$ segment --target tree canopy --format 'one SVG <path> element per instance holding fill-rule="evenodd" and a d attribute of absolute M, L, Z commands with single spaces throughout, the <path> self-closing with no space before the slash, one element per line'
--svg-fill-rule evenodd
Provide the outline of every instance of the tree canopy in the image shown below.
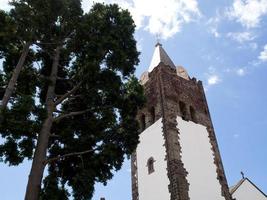
<path fill-rule="evenodd" d="M 71 186 L 74 199 L 91 199 L 94 189 L 94 182 L 100 182 L 104 183 L 112 177 L 113 170 L 120 170 L 125 155 L 129 156 L 134 150 L 138 142 L 138 123 L 135 118 L 138 110 L 144 103 L 143 88 L 134 76 L 135 68 L 139 61 L 134 36 L 135 25 L 128 11 L 120 8 L 116 5 L 94 4 L 91 10 L 87 13 L 83 13 L 80 0 L 20 0 L 12 2 L 13 8 L 10 12 L 0 11 L 0 24 L 2 28 L 0 32 L 0 56 L 4 59 L 3 70 L 0 75 L 0 99 L 11 78 L 25 48 L 25 44 L 29 44 L 28 51 L 14 86 L 14 90 L 8 101 L 8 106 L 1 111 L 0 133 L 5 142 L 0 145 L 0 160 L 11 165 L 19 165 L 25 158 L 33 160 L 25 199 L 68 199 L 70 194 L 66 188 Z M 43 171 L 48 164 L 48 174 L 43 180 Z M 42 187 L 40 192 L 40 186 L 42 179 Z"/>

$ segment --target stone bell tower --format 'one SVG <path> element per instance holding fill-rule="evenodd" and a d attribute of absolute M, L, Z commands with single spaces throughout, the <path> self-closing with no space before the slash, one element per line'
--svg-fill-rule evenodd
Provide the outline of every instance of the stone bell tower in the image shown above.
<path fill-rule="evenodd" d="M 138 117 L 141 127 L 140 142 L 135 152 L 132 156 L 132 200 L 138 200 L 230 200 L 232 199 L 230 194 L 221 159 L 215 134 L 209 112 L 202 83 L 194 78 L 190 78 L 186 71 L 183 67 L 176 67 L 162 47 L 163 46 L 157 42 L 149 69 L 141 75 L 141 82 L 144 87 L 147 100 L 146 106 L 139 112 Z"/>

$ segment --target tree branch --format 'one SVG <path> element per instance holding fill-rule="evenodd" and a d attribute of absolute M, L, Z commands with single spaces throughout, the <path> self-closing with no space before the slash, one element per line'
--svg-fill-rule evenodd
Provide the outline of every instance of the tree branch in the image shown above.
<path fill-rule="evenodd" d="M 15 89 L 15 86 L 17 82 L 19 76 L 25 62 L 26 58 L 27 57 L 29 53 L 30 47 L 33 44 L 30 42 L 26 42 L 23 46 L 22 52 L 16 66 L 13 71 L 12 74 L 11 78 L 8 83 L 7 87 L 6 87 L 4 95 L 2 99 L 2 103 L 0 105 L 0 109 L 6 109 L 8 103 Z"/>
<path fill-rule="evenodd" d="M 63 95 L 55 102 L 55 106 L 56 106 L 66 99 L 67 98 L 77 90 L 78 90 L 81 85 L 83 81 L 80 82 L 72 89 Z"/>
<path fill-rule="evenodd" d="M 72 112 L 65 114 L 60 115 L 53 120 L 56 122 L 57 122 L 65 118 L 69 117 L 83 114 L 88 112 L 92 109 L 88 109 L 86 110 L 80 111 Z"/>
<path fill-rule="evenodd" d="M 93 152 L 100 149 L 99 145 L 97 148 L 96 146 L 96 148 L 84 151 L 78 152 L 69 153 L 64 155 L 60 155 L 56 157 L 52 158 L 46 159 L 44 162 L 45 165 L 54 161 L 60 160 L 65 158 L 67 157 L 78 156 L 89 153 Z"/>
<path fill-rule="evenodd" d="M 68 78 L 66 78 L 60 77 L 58 75 L 57 80 L 65 80 L 65 81 L 70 79 Z"/>
<path fill-rule="evenodd" d="M 49 137 L 54 138 L 61 138 L 61 136 L 57 135 L 54 133 L 53 133 L 49 135 Z"/>

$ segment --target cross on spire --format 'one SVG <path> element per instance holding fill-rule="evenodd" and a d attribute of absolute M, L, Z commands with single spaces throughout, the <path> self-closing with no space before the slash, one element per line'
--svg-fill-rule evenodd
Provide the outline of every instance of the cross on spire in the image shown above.
<path fill-rule="evenodd" d="M 161 39 L 160 33 L 157 33 L 156 36 L 156 43 L 155 47 L 159 46 L 163 46 L 162 45 L 160 42 L 160 37 Z"/>
<path fill-rule="evenodd" d="M 246 178 L 245 177 L 244 172 L 242 170 L 241 173 L 242 179 Z"/>

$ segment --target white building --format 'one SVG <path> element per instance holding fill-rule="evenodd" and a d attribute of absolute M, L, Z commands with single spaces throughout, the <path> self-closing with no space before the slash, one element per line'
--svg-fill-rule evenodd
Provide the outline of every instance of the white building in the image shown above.
<path fill-rule="evenodd" d="M 231 193 L 233 198 L 237 200 L 266 200 L 267 198 L 266 194 L 262 191 L 251 181 L 247 178 L 242 178 L 236 185 L 230 188 L 230 193 Z"/>

